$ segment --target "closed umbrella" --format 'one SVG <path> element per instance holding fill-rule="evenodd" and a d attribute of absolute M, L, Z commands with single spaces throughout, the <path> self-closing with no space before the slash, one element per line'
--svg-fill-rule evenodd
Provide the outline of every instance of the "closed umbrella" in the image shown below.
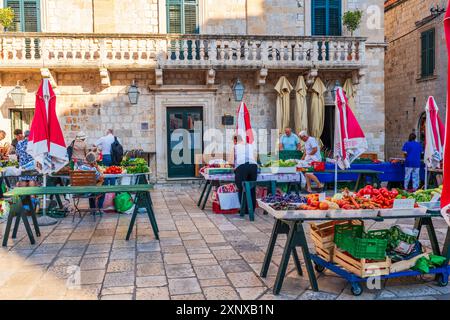
<path fill-rule="evenodd" d="M 308 131 L 308 123 L 307 104 L 306 102 L 307 88 L 304 77 L 299 75 L 295 89 L 296 97 L 296 106 L 294 114 L 295 126 L 295 132 L 298 133 L 302 131 Z"/>
<path fill-rule="evenodd" d="M 450 113 L 448 107 L 450 104 L 450 70 L 447 70 L 448 74 L 447 81 L 447 102 L 446 123 L 447 125 L 445 131 L 443 165 L 443 189 L 441 197 L 441 211 L 442 215 L 449 226 L 450 226 L 450 214 L 447 213 L 450 206 L 450 175 L 448 174 L 450 171 L 450 133 L 449 129 L 450 117 Z M 447 48 L 448 60 L 450 60 L 450 0 L 448 1 L 447 10 L 444 20 L 444 28 L 446 40 Z"/>
<path fill-rule="evenodd" d="M 56 97 L 48 79 L 43 79 L 36 95 L 35 114 L 31 124 L 29 140 L 27 147 L 27 153 L 35 159 L 37 170 L 44 174 L 44 185 L 46 185 L 46 179 L 48 174 L 58 171 L 68 163 L 67 151 L 65 141 L 63 135 L 56 113 Z M 39 221 L 39 225 L 47 225 L 57 222 L 45 215 L 46 196 L 44 196 L 44 207 L 43 216 Z"/>
<path fill-rule="evenodd" d="M 334 157 L 336 161 L 335 166 L 335 194 L 337 191 L 337 169 L 338 165 L 342 170 L 348 169 L 353 161 L 366 151 L 368 147 L 366 138 L 348 103 L 348 100 L 342 88 L 338 87 L 336 90 L 335 107 L 335 122 L 334 145 Z"/>
<path fill-rule="evenodd" d="M 427 101 L 426 108 L 425 106 L 426 114 L 426 126 L 424 162 L 425 162 L 425 189 L 427 188 L 428 172 L 429 167 L 432 169 L 440 167 L 443 155 L 443 141 L 445 133 L 444 125 L 438 115 L 439 110 L 436 103 L 434 97 L 430 96 Z"/>
<path fill-rule="evenodd" d="M 320 138 L 322 134 L 324 126 L 325 110 L 324 93 L 326 92 L 326 88 L 320 78 L 316 78 L 316 79 L 312 88 L 312 97 L 310 113 L 310 119 L 309 125 L 310 135 L 316 138 L 321 143 Z"/>
<path fill-rule="evenodd" d="M 238 109 L 237 114 L 237 120 L 236 133 L 241 136 L 241 137 L 246 139 L 247 143 L 252 144 L 253 144 L 254 140 L 253 130 L 252 130 L 249 111 L 245 103 L 241 102 Z"/>
<path fill-rule="evenodd" d="M 274 89 L 278 92 L 277 100 L 276 105 L 277 109 L 276 116 L 276 123 L 277 127 L 280 132 L 285 128 L 289 126 L 290 119 L 290 93 L 293 88 L 285 76 L 281 76 Z"/>
<path fill-rule="evenodd" d="M 350 78 L 346 80 L 344 84 L 343 89 L 345 91 L 346 97 L 347 97 L 349 106 L 352 110 L 353 111 L 355 111 L 356 105 L 356 100 L 355 102 L 356 94 L 356 90 L 354 87 L 352 80 Z"/>

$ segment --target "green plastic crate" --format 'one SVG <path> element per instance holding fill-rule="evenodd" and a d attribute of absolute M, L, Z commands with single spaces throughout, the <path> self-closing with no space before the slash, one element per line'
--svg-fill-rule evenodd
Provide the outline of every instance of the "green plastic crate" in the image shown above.
<path fill-rule="evenodd" d="M 354 257 L 360 259 L 382 260 L 385 259 L 388 242 L 389 241 L 385 239 L 355 238 L 353 242 L 353 248 L 347 251 Z"/>
<path fill-rule="evenodd" d="M 354 243 L 354 238 L 362 238 L 364 233 L 364 227 L 361 225 L 354 225 L 350 223 L 345 224 L 337 225 L 335 227 L 334 241 L 337 246 L 343 250 L 348 251 L 353 249 Z"/>
<path fill-rule="evenodd" d="M 364 231 L 364 227 L 359 225 L 344 224 L 335 226 L 335 233 L 334 240 L 337 247 L 347 252 L 357 259 L 364 259 L 381 260 L 385 258 L 388 244 L 389 234 L 389 230 L 376 230 L 365 233 Z"/>
<path fill-rule="evenodd" d="M 380 239 L 389 240 L 390 238 L 390 230 L 386 229 L 384 230 L 376 230 L 368 231 L 365 235 L 366 238 L 373 239 Z"/>
<path fill-rule="evenodd" d="M 283 150 L 279 152 L 279 159 L 282 160 L 299 159 L 301 159 L 303 155 L 301 151 L 297 151 Z"/>

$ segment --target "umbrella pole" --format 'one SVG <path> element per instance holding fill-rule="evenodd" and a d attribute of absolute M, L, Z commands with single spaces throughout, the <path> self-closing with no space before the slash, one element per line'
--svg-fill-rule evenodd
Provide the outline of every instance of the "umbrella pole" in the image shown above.
<path fill-rule="evenodd" d="M 334 185 L 334 194 L 337 194 L 337 160 L 336 158 L 335 165 L 334 181 L 335 182 Z"/>
<path fill-rule="evenodd" d="M 428 188 L 428 169 L 426 163 L 425 166 L 425 174 L 424 189 L 427 190 Z"/>
<path fill-rule="evenodd" d="M 41 226 L 46 226 L 53 225 L 57 223 L 57 220 L 46 215 L 46 205 L 47 195 L 44 194 L 43 201 L 43 212 L 42 216 L 38 218 L 38 225 Z M 45 188 L 47 185 L 47 174 L 44 174 L 43 180 L 43 184 Z"/>

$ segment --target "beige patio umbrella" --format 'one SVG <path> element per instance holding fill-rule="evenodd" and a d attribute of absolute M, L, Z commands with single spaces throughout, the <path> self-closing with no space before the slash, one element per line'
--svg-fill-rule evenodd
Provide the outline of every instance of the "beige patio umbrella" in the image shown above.
<path fill-rule="evenodd" d="M 281 76 L 274 89 L 278 92 L 277 100 L 276 105 L 277 109 L 276 116 L 276 122 L 277 128 L 281 131 L 285 128 L 289 126 L 290 116 L 290 93 L 293 88 L 285 76 Z"/>
<path fill-rule="evenodd" d="M 307 104 L 306 102 L 307 88 L 304 77 L 299 75 L 295 89 L 296 97 L 296 106 L 294 111 L 295 131 L 297 134 L 302 131 L 308 131 L 308 123 Z"/>
<path fill-rule="evenodd" d="M 355 112 L 356 103 L 355 99 L 356 95 L 356 90 L 351 79 L 350 78 L 345 81 L 345 83 L 342 90 L 344 90 L 348 100 L 348 104 L 353 112 L 354 110 Z"/>
<path fill-rule="evenodd" d="M 324 95 L 326 88 L 322 81 L 317 77 L 312 88 L 312 97 L 309 123 L 309 127 L 311 136 L 315 137 L 319 142 L 321 144 L 320 138 L 322 134 L 324 126 L 325 109 Z"/>

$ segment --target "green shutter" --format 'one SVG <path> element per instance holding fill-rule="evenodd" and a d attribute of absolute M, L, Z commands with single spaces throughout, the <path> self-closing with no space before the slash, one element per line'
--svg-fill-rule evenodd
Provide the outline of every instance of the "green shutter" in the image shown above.
<path fill-rule="evenodd" d="M 431 76 L 434 74 L 435 64 L 435 29 L 432 29 L 421 33 L 421 76 L 424 77 Z"/>
<path fill-rule="evenodd" d="M 198 33 L 198 0 L 167 0 L 167 32 L 170 33 L 191 34 Z"/>
<path fill-rule="evenodd" d="M 40 31 L 38 20 L 39 22 L 39 18 L 38 5 L 37 1 L 24 1 L 23 11 L 24 21 L 24 31 L 27 32 L 36 32 Z"/>
<path fill-rule="evenodd" d="M 433 75 L 434 74 L 435 64 L 435 31 L 433 28 L 429 33 L 429 38 L 428 57 L 428 64 L 429 70 L 428 68 L 429 74 L 429 75 Z"/>
<path fill-rule="evenodd" d="M 9 28 L 10 31 L 21 32 L 40 32 L 40 21 L 39 0 L 6 0 L 5 4 L 13 9 L 15 13 L 15 17 L 13 26 Z"/>
<path fill-rule="evenodd" d="M 327 35 L 336 36 L 340 36 L 341 34 L 341 0 L 329 0 L 328 15 L 328 31 Z"/>
<path fill-rule="evenodd" d="M 341 35 L 341 29 L 342 31 L 341 22 L 341 0 L 312 0 L 312 34 L 320 36 L 337 36 Z"/>
<path fill-rule="evenodd" d="M 5 4 L 6 4 L 6 7 L 11 7 L 14 11 L 15 15 L 14 22 L 12 26 L 8 28 L 8 30 L 14 32 L 18 32 L 22 31 L 21 28 L 21 12 L 20 7 L 21 9 L 20 0 L 7 0 Z"/>
<path fill-rule="evenodd" d="M 184 33 L 189 34 L 193 34 L 197 33 L 198 27 L 198 18 L 197 1 L 195 0 L 185 0 L 184 3 L 184 27 L 185 25 Z"/>

